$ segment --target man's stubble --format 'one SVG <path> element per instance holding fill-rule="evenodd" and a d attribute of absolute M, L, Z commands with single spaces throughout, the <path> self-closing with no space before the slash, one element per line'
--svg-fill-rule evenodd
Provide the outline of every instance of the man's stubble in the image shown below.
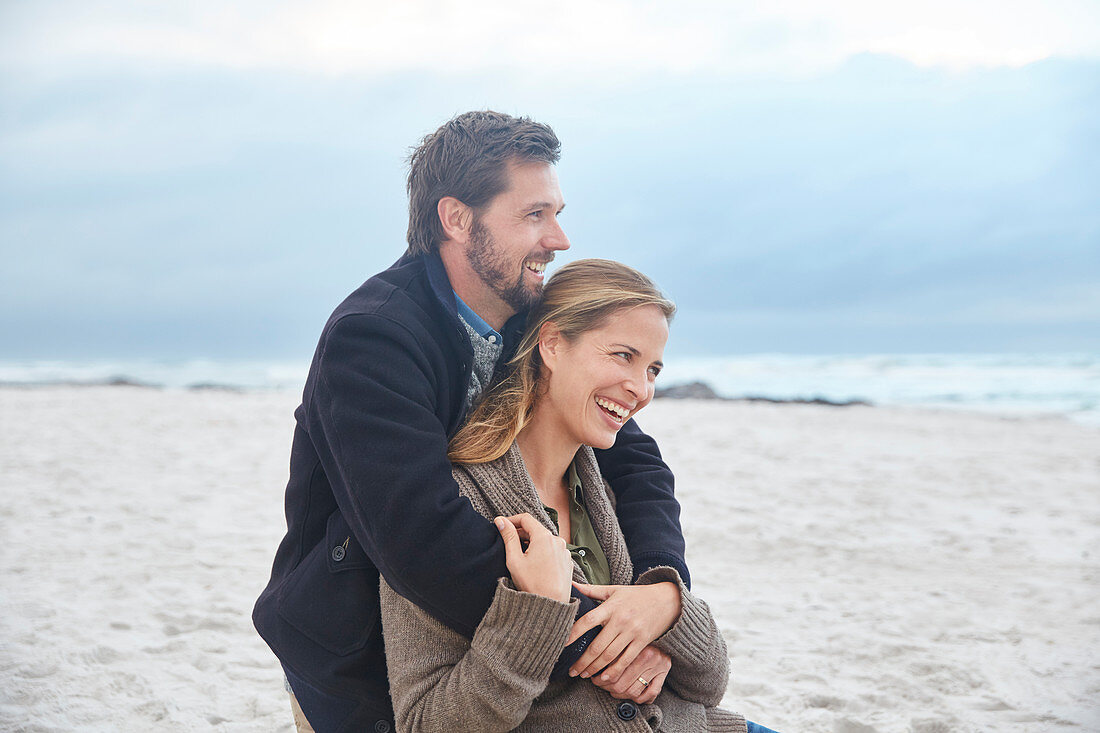
<path fill-rule="evenodd" d="M 524 260 L 517 262 L 510 262 L 506 252 L 501 248 L 487 228 L 483 226 L 476 216 L 471 226 L 469 247 L 467 249 L 467 258 L 472 270 L 493 293 L 517 313 L 529 309 L 538 301 L 541 293 L 524 284 Z"/>

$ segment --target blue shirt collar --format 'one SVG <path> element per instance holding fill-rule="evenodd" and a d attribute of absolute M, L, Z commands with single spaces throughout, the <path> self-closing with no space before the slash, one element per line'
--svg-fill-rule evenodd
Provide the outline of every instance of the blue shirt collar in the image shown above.
<path fill-rule="evenodd" d="M 503 338 L 500 333 L 495 330 L 468 306 L 455 291 L 454 296 L 458 314 L 464 320 L 481 336 L 491 343 L 498 344 L 503 344 Z"/>

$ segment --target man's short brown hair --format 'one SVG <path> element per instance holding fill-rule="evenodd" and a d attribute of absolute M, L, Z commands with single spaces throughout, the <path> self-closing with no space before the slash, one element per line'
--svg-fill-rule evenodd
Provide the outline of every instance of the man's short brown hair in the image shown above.
<path fill-rule="evenodd" d="M 507 167 L 510 162 L 543 162 L 554 165 L 560 158 L 560 142 L 550 127 L 526 118 L 486 110 L 468 112 L 455 117 L 424 138 L 409 157 L 410 168 L 407 183 L 409 199 L 408 255 L 436 251 L 445 236 L 436 210 L 441 197 L 452 196 L 478 212 L 508 187 Z"/>

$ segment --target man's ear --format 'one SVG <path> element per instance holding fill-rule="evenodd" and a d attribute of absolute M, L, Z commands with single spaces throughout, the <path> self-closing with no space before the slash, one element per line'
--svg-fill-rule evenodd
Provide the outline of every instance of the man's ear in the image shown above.
<path fill-rule="evenodd" d="M 540 356 L 543 364 L 549 372 L 553 372 L 558 358 L 565 344 L 565 340 L 559 328 L 553 322 L 547 321 L 540 326 L 538 346 Z"/>
<path fill-rule="evenodd" d="M 471 208 L 456 198 L 448 195 L 440 199 L 437 205 L 437 211 L 444 233 L 444 240 L 450 240 L 466 245 L 470 232 L 473 219 L 473 212 Z"/>

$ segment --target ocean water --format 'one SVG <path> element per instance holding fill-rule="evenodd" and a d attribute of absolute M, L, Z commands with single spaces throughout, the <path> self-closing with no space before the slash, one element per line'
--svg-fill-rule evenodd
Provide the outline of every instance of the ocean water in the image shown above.
<path fill-rule="evenodd" d="M 867 400 L 874 404 L 989 411 L 1007 414 L 1061 414 L 1082 422 L 1100 425 L 1100 354 L 950 354 L 802 355 L 762 354 L 739 356 L 672 359 L 660 377 L 667 385 L 695 381 L 707 382 L 722 396 L 791 399 Z"/>
<path fill-rule="evenodd" d="M 765 397 L 775 399 L 811 399 L 819 397 L 835 401 L 861 399 L 877 404 L 988 411 L 1006 414 L 1059 414 L 1084 423 L 1100 425 L 1100 354 L 946 354 L 802 355 L 768 354 L 696 357 L 670 356 L 658 384 L 665 387 L 692 381 L 704 381 L 724 397 Z M 222 387 L 241 389 L 302 389 L 309 362 L 188 360 L 178 361 L 99 361 L 0 361 L 0 384 L 100 384 L 120 381 L 164 388 Z"/>
<path fill-rule="evenodd" d="M 237 389 L 289 389 L 300 390 L 304 384 L 309 365 L 309 361 L 260 361 L 193 359 L 189 360 L 99 360 L 75 361 L 0 361 L 0 384 L 15 385 L 132 383 L 153 387 L 176 388 L 215 387 Z"/>

